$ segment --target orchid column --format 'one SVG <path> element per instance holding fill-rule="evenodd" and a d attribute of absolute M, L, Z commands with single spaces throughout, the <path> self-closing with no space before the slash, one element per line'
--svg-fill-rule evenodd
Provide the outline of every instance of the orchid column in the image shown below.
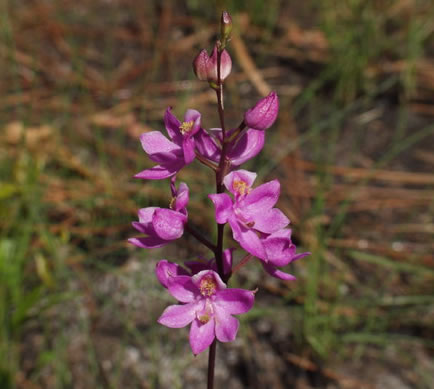
<path fill-rule="evenodd" d="M 231 58 L 226 49 L 232 29 L 232 21 L 228 12 L 223 12 L 221 20 L 221 38 L 216 43 L 210 57 L 206 50 L 202 50 L 193 61 L 193 69 L 198 79 L 207 82 L 216 93 L 220 128 L 204 129 L 201 124 L 201 114 L 193 109 L 187 110 L 181 123 L 168 107 L 164 116 L 164 123 L 169 139 L 158 131 L 146 132 L 140 139 L 144 150 L 157 165 L 137 174 L 136 178 L 156 180 L 168 178 L 172 198 L 168 209 L 150 207 L 139 210 L 139 221 L 132 224 L 144 236 L 128 239 L 131 243 L 139 247 L 149 249 L 160 247 L 183 236 L 184 231 L 189 232 L 212 252 L 211 260 L 184 261 L 184 266 L 162 259 L 157 263 L 156 274 L 159 281 L 179 303 L 166 308 L 157 322 L 171 328 L 180 328 L 191 324 L 189 339 L 192 352 L 196 355 L 209 348 L 209 356 L 207 389 L 213 388 L 215 358 L 217 341 L 229 342 L 235 339 L 239 326 L 239 321 L 234 315 L 245 313 L 252 308 L 256 291 L 228 288 L 227 284 L 232 274 L 255 257 L 259 259 L 265 271 L 274 277 L 288 281 L 295 280 L 294 276 L 280 269 L 310 253 L 296 254 L 296 248 L 291 239 L 291 231 L 288 227 L 289 220 L 276 206 L 280 193 L 280 183 L 276 179 L 253 188 L 257 174 L 239 168 L 243 163 L 257 155 L 264 146 L 265 133 L 276 121 L 280 101 L 273 91 L 245 113 L 238 127 L 228 129 L 225 123 L 223 99 L 224 80 L 229 76 L 232 66 Z M 176 184 L 177 172 L 196 160 L 209 167 L 215 176 L 216 192 L 208 195 L 214 205 L 217 228 L 217 240 L 215 244 L 188 225 L 189 188 L 186 183 Z M 224 228 L 227 223 L 231 229 L 233 238 L 246 253 L 234 267 L 233 259 L 235 248 L 224 248 Z"/>

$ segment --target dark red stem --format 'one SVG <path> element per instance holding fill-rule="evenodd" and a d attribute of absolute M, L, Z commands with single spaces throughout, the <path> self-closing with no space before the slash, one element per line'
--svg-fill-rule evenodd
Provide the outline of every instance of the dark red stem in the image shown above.
<path fill-rule="evenodd" d="M 216 347 L 217 343 L 215 338 L 213 342 L 211 345 L 209 350 L 208 371 L 207 389 L 213 389 L 214 387 L 214 377 L 215 365 Z"/>

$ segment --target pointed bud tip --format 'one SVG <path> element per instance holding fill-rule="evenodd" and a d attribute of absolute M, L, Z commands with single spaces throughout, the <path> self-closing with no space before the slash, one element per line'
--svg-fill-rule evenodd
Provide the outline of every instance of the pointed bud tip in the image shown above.
<path fill-rule="evenodd" d="M 226 42 L 229 38 L 232 30 L 232 19 L 230 15 L 227 11 L 223 11 L 222 13 L 221 20 L 221 36 L 223 47 L 225 46 Z"/>
<path fill-rule="evenodd" d="M 227 25 L 232 23 L 232 19 L 230 15 L 227 11 L 223 11 L 222 14 L 221 19 L 221 23 Z"/>

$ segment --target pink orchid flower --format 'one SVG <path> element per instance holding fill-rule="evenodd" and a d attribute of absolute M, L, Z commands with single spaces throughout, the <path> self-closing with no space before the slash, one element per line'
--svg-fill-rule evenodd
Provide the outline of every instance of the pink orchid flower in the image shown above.
<path fill-rule="evenodd" d="M 266 250 L 260 236 L 264 236 L 275 233 L 285 227 L 289 224 L 289 219 L 278 209 L 274 207 L 279 197 L 280 191 L 280 183 L 276 180 L 271 181 L 252 189 L 252 185 L 256 177 L 256 173 L 251 172 L 244 170 L 238 170 L 228 174 L 224 179 L 224 184 L 227 190 L 233 194 L 233 199 L 226 193 L 208 195 L 215 205 L 216 211 L 216 219 L 217 223 L 222 224 L 229 223 L 231 227 L 234 239 L 248 252 L 266 262 L 268 261 Z"/>
<path fill-rule="evenodd" d="M 291 230 L 288 228 L 284 228 L 261 239 L 263 245 L 266 253 L 266 261 L 261 261 L 264 268 L 268 273 L 274 277 L 287 281 L 291 281 L 296 279 L 296 277 L 288 273 L 286 273 L 278 269 L 278 267 L 283 267 L 293 262 L 311 254 L 307 252 L 296 254 L 296 247 L 291 240 Z"/>
<path fill-rule="evenodd" d="M 180 238 L 184 232 L 184 227 L 187 222 L 188 214 L 186 209 L 189 199 L 189 191 L 188 187 L 185 183 L 181 183 L 178 190 L 172 199 L 170 209 L 155 207 L 151 207 L 140 209 L 138 213 L 139 221 L 132 223 L 133 227 L 140 232 L 146 235 L 146 237 L 134 238 L 129 238 L 129 242 L 141 248 L 154 248 L 161 247 L 173 240 Z"/>
<path fill-rule="evenodd" d="M 195 355 L 199 354 L 211 345 L 215 338 L 222 342 L 229 342 L 235 339 L 239 326 L 239 321 L 231 315 L 245 313 L 252 308 L 254 301 L 254 292 L 241 289 L 228 289 L 217 273 L 211 270 L 204 270 L 192 276 L 180 275 L 172 278 L 171 282 L 167 282 L 167 288 L 170 294 L 182 304 L 168 306 L 158 320 L 159 323 L 171 328 L 183 328 L 191 323 L 189 340 L 192 350 Z"/>
<path fill-rule="evenodd" d="M 174 175 L 186 165 L 191 163 L 195 157 L 195 146 L 194 135 L 199 131 L 201 122 L 201 116 L 198 111 L 191 109 L 187 110 L 182 123 L 171 113 L 170 106 L 166 111 L 164 118 L 165 126 L 168 134 L 171 140 L 168 140 L 160 131 L 153 131 L 142 134 L 140 138 L 143 149 L 148 155 L 150 159 L 159 164 L 135 175 L 136 178 L 149 179 L 162 179 L 170 177 Z"/>

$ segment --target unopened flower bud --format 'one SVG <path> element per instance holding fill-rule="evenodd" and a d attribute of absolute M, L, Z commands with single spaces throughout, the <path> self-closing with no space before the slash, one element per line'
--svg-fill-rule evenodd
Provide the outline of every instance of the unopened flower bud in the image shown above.
<path fill-rule="evenodd" d="M 256 105 L 247 111 L 244 116 L 244 122 L 249 128 L 253 128 L 259 130 L 265 130 L 272 126 L 275 121 L 276 120 L 279 108 L 279 103 L 277 94 L 274 92 L 272 92 L 267 96 L 258 101 Z"/>
<path fill-rule="evenodd" d="M 209 59 L 208 66 L 208 81 L 218 82 L 217 63 L 218 51 L 216 45 L 213 50 L 212 54 Z M 232 62 L 231 58 L 229 54 L 225 49 L 221 53 L 221 58 L 220 79 L 221 81 L 225 80 L 230 73 L 232 66 Z"/>
<path fill-rule="evenodd" d="M 208 80 L 208 67 L 209 57 L 207 51 L 204 49 L 200 51 L 200 52 L 196 57 L 193 62 L 193 69 L 196 76 L 199 80 L 204 81 Z"/>
<path fill-rule="evenodd" d="M 222 42 L 226 42 L 227 39 L 229 39 L 232 29 L 232 19 L 230 15 L 227 11 L 223 11 L 221 18 L 221 38 Z"/>
<path fill-rule="evenodd" d="M 206 50 L 202 50 L 196 57 L 193 62 L 193 69 L 195 74 L 199 80 L 206 80 L 209 82 L 218 83 L 217 62 L 217 55 L 218 57 L 217 47 L 215 46 L 210 57 Z M 230 74 L 232 66 L 232 61 L 229 53 L 224 49 L 221 54 L 221 71 L 220 76 L 221 82 Z"/>

